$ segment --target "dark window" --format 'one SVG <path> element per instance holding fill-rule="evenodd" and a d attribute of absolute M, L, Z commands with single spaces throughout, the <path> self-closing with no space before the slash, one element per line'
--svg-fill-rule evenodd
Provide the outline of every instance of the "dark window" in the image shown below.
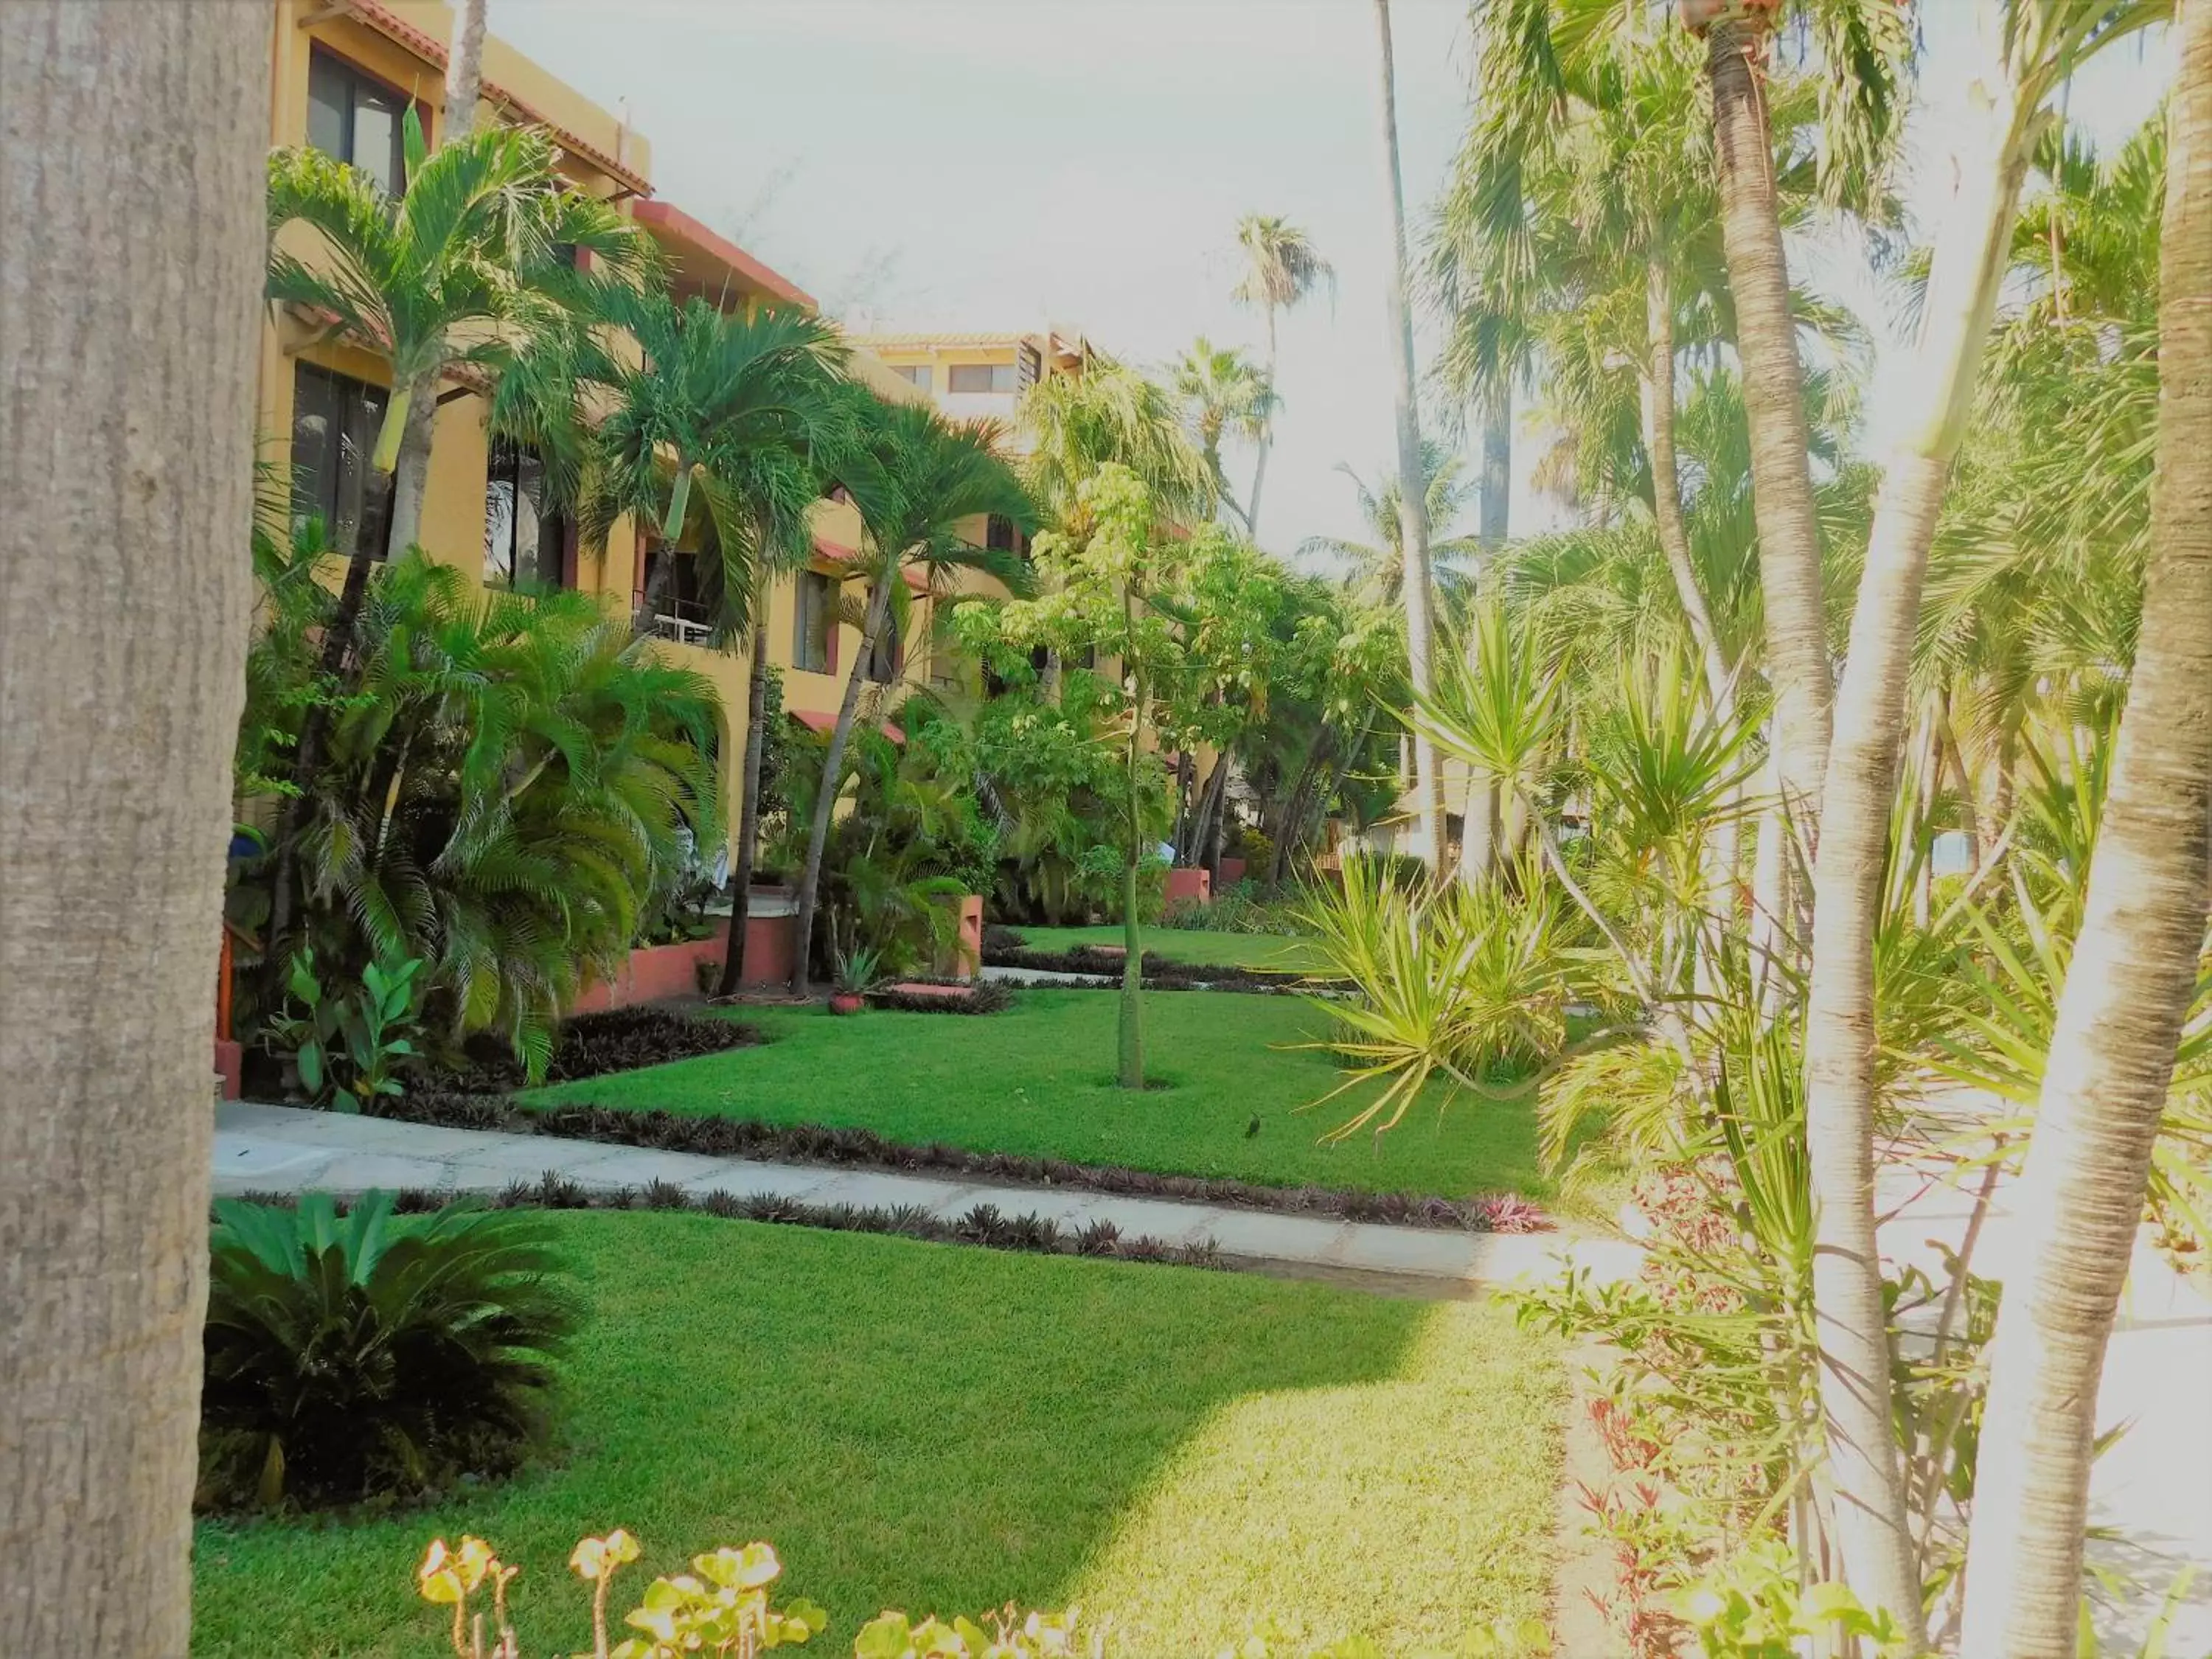
<path fill-rule="evenodd" d="M 948 368 L 947 389 L 953 393 L 991 392 L 1011 392 L 1017 390 L 1016 368 L 1014 364 L 953 365 Z"/>
<path fill-rule="evenodd" d="M 383 556 L 389 491 L 372 476 L 371 462 L 389 396 L 386 390 L 303 362 L 295 364 L 291 464 L 294 474 L 295 523 L 320 517 L 331 550 L 349 555 L 363 546 L 378 557 Z"/>
<path fill-rule="evenodd" d="M 366 76 L 333 55 L 318 48 L 312 53 L 308 95 L 308 143 L 333 158 L 357 167 L 395 197 L 405 188 L 403 115 L 408 101 L 399 94 Z"/>
<path fill-rule="evenodd" d="M 892 365 L 892 372 L 919 389 L 928 391 L 933 387 L 933 369 L 929 364 L 914 365 Z"/>
<path fill-rule="evenodd" d="M 818 674 L 831 672 L 830 647 L 833 634 L 836 586 L 829 576 L 811 570 L 800 572 L 796 586 L 793 668 Z"/>
<path fill-rule="evenodd" d="M 567 540 L 566 521 L 546 503 L 544 462 L 533 448 L 501 438 L 493 441 L 485 488 L 484 581 L 489 586 L 523 588 L 554 587 L 562 585 Z"/>
<path fill-rule="evenodd" d="M 987 550 L 1012 551 L 1017 548 L 1017 532 L 1012 519 L 994 514 L 988 518 L 985 545 Z"/>
<path fill-rule="evenodd" d="M 862 661 L 862 674 L 868 682 L 887 685 L 896 681 L 899 675 L 901 653 L 894 624 L 887 621 L 881 635 L 872 648 L 866 651 Z"/>
<path fill-rule="evenodd" d="M 1036 348 L 1024 343 L 1018 349 L 1017 362 L 1017 374 L 1019 390 L 1025 391 L 1036 382 L 1041 374 L 1041 358 Z"/>
<path fill-rule="evenodd" d="M 697 555 L 691 550 L 655 546 L 647 555 L 645 580 L 640 601 L 637 623 L 641 630 L 682 642 L 695 643 L 704 640 L 712 631 L 711 615 L 700 597 Z"/>

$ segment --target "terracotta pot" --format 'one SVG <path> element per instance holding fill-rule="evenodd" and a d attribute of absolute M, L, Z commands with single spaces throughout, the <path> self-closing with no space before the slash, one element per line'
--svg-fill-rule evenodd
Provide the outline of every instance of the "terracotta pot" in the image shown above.
<path fill-rule="evenodd" d="M 861 994 L 839 991 L 832 993 L 828 999 L 829 1011 L 834 1015 L 849 1015 L 860 1013 L 865 1008 L 865 1000 Z"/>

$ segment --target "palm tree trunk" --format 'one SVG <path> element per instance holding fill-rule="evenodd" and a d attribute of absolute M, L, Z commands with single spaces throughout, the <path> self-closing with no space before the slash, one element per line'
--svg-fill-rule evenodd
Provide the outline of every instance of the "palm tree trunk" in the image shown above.
<path fill-rule="evenodd" d="M 1919 1577 L 1891 1414 L 1889 1346 L 1876 1242 L 1873 1182 L 1875 1029 L 1873 947 L 1905 715 L 1906 683 L 1929 549 L 1954 456 L 1967 427 L 1978 371 L 2004 271 L 2033 131 L 1994 44 L 1962 131 L 1954 176 L 1960 195 L 1941 222 L 1913 363 L 1918 378 L 1899 407 L 1909 426 L 1890 459 L 1875 513 L 1840 684 L 1814 872 L 1814 921 L 1806 1030 L 1808 1141 L 1818 1228 L 1814 1283 L 1825 1337 L 1820 1384 L 1837 1500 L 1838 1534 L 1848 1581 L 1868 1604 L 1888 1608 L 1916 1645 L 1925 1645 Z"/>
<path fill-rule="evenodd" d="M 1243 513 L 1248 538 L 1256 542 L 1261 494 L 1272 437 L 1272 415 L 1262 424 L 1257 439 L 1254 482 L 1249 503 Z M 1277 307 L 1271 302 L 1265 307 L 1267 340 L 1266 374 L 1267 389 L 1273 392 L 1277 369 Z"/>
<path fill-rule="evenodd" d="M 2142 1212 L 2148 1170 L 2205 939 L 2208 789 L 2212 789 L 2212 7 L 2186 0 L 2179 10 L 2178 71 L 2168 108 L 2169 159 L 2161 246 L 2159 434 L 2141 635 L 2079 934 L 2059 1002 L 2026 1170 L 2014 1198 L 2025 1237 L 2045 1242 L 2027 1271 L 2008 1282 L 1994 1334 L 1966 1591 L 1961 1653 L 2069 1659 L 2074 1653 L 2096 1405 L 2106 1349 Z"/>
<path fill-rule="evenodd" d="M 750 895 L 758 844 L 762 766 L 764 747 L 769 663 L 769 641 L 765 623 L 767 594 L 756 592 L 753 611 L 757 619 L 748 677 L 747 722 L 742 766 L 740 814 L 737 845 L 732 874 L 732 918 L 724 963 L 717 987 L 717 996 L 730 997 L 742 986 L 750 914 Z"/>
<path fill-rule="evenodd" d="M 1400 488 L 1399 509 L 1404 557 L 1404 596 L 1408 632 L 1409 678 L 1416 699 L 1425 699 L 1433 692 L 1432 592 L 1423 465 L 1416 395 L 1417 380 L 1408 292 L 1402 183 L 1395 105 L 1395 70 L 1389 0 L 1375 0 L 1378 38 L 1378 109 L 1384 189 L 1389 204 L 1392 262 L 1387 294 L 1394 384 Z M 1432 870 L 1441 869 L 1445 843 L 1444 805 L 1435 744 L 1418 726 L 1413 734 L 1413 793 Z"/>
<path fill-rule="evenodd" d="M 1780 784 L 1797 834 L 1809 837 L 1818 827 L 1831 732 L 1831 692 L 1817 524 L 1812 492 L 1802 375 L 1790 304 L 1790 280 L 1779 227 L 1770 118 L 1765 94 L 1765 32 L 1757 14 L 1715 21 L 1707 34 L 1726 265 L 1737 317 L 1737 343 L 1749 428 L 1769 678 L 1774 691 L 1774 727 Z M 1787 900 L 1790 915 L 1802 908 Z"/>
<path fill-rule="evenodd" d="M 1509 537 L 1512 432 L 1510 383 L 1495 389 L 1484 399 L 1478 532 L 1479 557 L 1474 582 L 1478 599 L 1492 591 L 1494 568 Z M 1464 800 L 1458 874 L 1462 884 L 1474 885 L 1487 878 L 1496 864 L 1495 853 L 1499 834 L 1499 800 L 1496 781 L 1471 767 Z M 1474 649 L 1474 629 L 1469 629 L 1467 647 L 1471 658 Z"/>
<path fill-rule="evenodd" d="M 1643 435 L 1653 476 L 1655 523 L 1660 544 L 1701 665 L 1716 712 L 1727 712 L 1732 702 L 1731 676 L 1689 546 L 1681 498 L 1675 435 L 1674 345 L 1671 285 L 1666 265 L 1655 255 L 1647 264 L 1647 363 L 1640 388 Z"/>
<path fill-rule="evenodd" d="M 872 584 L 860 647 L 852 664 L 825 757 L 810 829 L 808 849 L 796 902 L 793 937 L 793 964 L 790 984 L 794 995 L 804 998 L 810 994 L 811 935 L 826 840 L 841 783 L 842 762 L 857 708 L 864 666 L 870 660 L 889 610 L 889 583 L 901 579 L 895 564 Z"/>
<path fill-rule="evenodd" d="M 418 544 L 434 439 L 436 410 L 436 375 L 420 377 L 410 385 L 392 477 L 386 551 L 386 559 Z"/>
<path fill-rule="evenodd" d="M 467 135 L 473 128 L 479 94 L 487 0 L 457 0 L 455 27 L 449 58 L 441 131 L 441 143 Z"/>
<path fill-rule="evenodd" d="M 1126 765 L 1127 799 L 1126 844 L 1122 884 L 1124 956 L 1117 1024 L 1117 1082 L 1120 1088 L 1142 1091 L 1145 1085 L 1145 1059 L 1142 1025 L 1141 933 L 1139 913 L 1139 881 L 1142 854 L 1140 790 L 1143 733 L 1146 694 L 1145 664 L 1141 654 L 1132 654 L 1133 706 Z M 1126 586 L 1123 593 L 1125 637 L 1133 641 L 1136 595 Z M 1225 752 L 1219 765 L 1226 768 Z"/>
<path fill-rule="evenodd" d="M 1 1653 L 158 1656 L 187 1651 L 211 1142 L 210 1066 L 232 772 L 252 599 L 247 559 L 269 100 L 270 13 L 261 5 L 146 6 L 130 0 L 34 0 L 8 8 L 0 91 L 9 138 L 0 148 L 0 292 L 7 297 L 7 392 L 0 401 L 0 1127 L 9 1153 L 0 1164 L 0 1380 L 9 1424 L 0 1437 Z"/>
<path fill-rule="evenodd" d="M 1191 788 L 1194 779 L 1194 761 L 1187 744 L 1178 754 L 1175 771 L 1176 811 L 1170 842 L 1178 864 L 1182 860 L 1187 834 L 1190 826 Z"/>

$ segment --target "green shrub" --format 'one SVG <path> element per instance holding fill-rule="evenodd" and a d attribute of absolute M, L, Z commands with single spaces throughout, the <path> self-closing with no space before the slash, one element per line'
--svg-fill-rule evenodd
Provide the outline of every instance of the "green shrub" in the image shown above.
<path fill-rule="evenodd" d="M 422 1495 L 465 1474 L 507 1474 L 543 1437 L 552 1358 L 577 1323 L 577 1309 L 544 1228 L 530 1219 L 457 1203 L 421 1219 L 396 1220 L 390 1194 L 370 1193 L 342 1218 L 329 1195 L 308 1195 L 295 1210 L 233 1201 L 218 1204 L 212 1242 L 202 1408 L 203 1497 L 214 1504 L 329 1504 Z"/>
<path fill-rule="evenodd" d="M 371 962 L 363 968 L 359 988 L 325 987 L 317 974 L 312 949 L 298 951 L 290 965 L 287 988 L 300 1012 L 289 1012 L 270 1024 L 271 1043 L 292 1054 L 301 1083 L 315 1103 L 344 1113 L 358 1113 L 365 1103 L 404 1093 L 395 1073 L 416 1055 L 414 1038 L 419 1029 L 416 977 L 423 964 L 417 957 L 395 963 Z"/>

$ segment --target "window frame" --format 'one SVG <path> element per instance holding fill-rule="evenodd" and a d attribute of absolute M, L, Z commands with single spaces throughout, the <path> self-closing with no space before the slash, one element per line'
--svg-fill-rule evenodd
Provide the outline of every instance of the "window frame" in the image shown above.
<path fill-rule="evenodd" d="M 568 562 L 574 527 L 566 514 L 546 505 L 544 461 L 536 446 L 495 434 L 488 447 L 486 465 L 483 586 L 492 588 L 527 592 L 562 589 L 570 586 Z M 494 483 L 501 481 L 501 460 L 507 461 L 506 481 L 511 483 L 518 503 L 523 497 L 522 466 L 526 457 L 536 465 L 538 496 L 531 502 L 532 516 L 538 527 L 534 578 L 526 583 L 517 581 L 516 568 L 522 515 L 519 511 L 509 514 L 504 579 L 494 572 L 492 565 L 490 496 Z M 548 533 L 551 536 L 549 569 Z"/>
<path fill-rule="evenodd" d="M 290 441 L 289 455 L 294 522 L 296 526 L 310 518 L 320 517 L 330 551 L 349 556 L 361 550 L 366 538 L 368 556 L 379 562 L 385 561 L 391 503 L 389 490 L 378 491 L 373 460 L 375 444 L 391 397 L 390 389 L 301 357 L 295 360 Z M 316 477 L 316 491 L 302 513 L 302 464 L 299 458 L 304 386 L 313 379 L 328 387 L 331 430 L 326 435 L 325 464 L 328 477 Z M 348 416 L 356 406 L 362 413 L 360 428 L 352 438 L 361 463 L 361 492 L 351 538 L 343 535 L 344 501 L 343 447 L 348 439 Z"/>
<path fill-rule="evenodd" d="M 933 392 L 933 365 L 929 363 L 920 364 L 890 365 L 892 372 L 917 389 L 927 392 Z"/>
<path fill-rule="evenodd" d="M 839 584 L 828 574 L 809 568 L 799 572 L 794 584 L 793 628 L 792 665 L 795 672 L 824 674 L 835 673 L 836 653 L 836 602 Z M 817 604 L 810 607 L 810 595 L 815 596 Z M 812 648 L 819 635 L 819 650 Z"/>
<path fill-rule="evenodd" d="M 947 367 L 946 392 L 955 395 L 984 395 L 1012 393 L 1018 390 L 1016 366 L 1012 363 L 957 363 Z M 978 373 L 987 377 L 987 384 L 980 386 L 960 385 L 961 377 Z"/>
<path fill-rule="evenodd" d="M 365 69 L 319 41 L 311 44 L 307 106 L 308 146 L 376 179 L 395 200 L 407 189 L 404 127 L 406 112 L 414 107 L 422 119 L 418 100 L 394 84 Z M 362 166 L 356 156 L 359 145 L 358 113 L 361 92 L 364 88 L 387 96 L 394 103 L 391 175 L 388 179 Z M 345 155 L 336 155 L 313 140 L 316 70 L 321 65 L 345 79 L 348 98 L 343 113 Z"/>

